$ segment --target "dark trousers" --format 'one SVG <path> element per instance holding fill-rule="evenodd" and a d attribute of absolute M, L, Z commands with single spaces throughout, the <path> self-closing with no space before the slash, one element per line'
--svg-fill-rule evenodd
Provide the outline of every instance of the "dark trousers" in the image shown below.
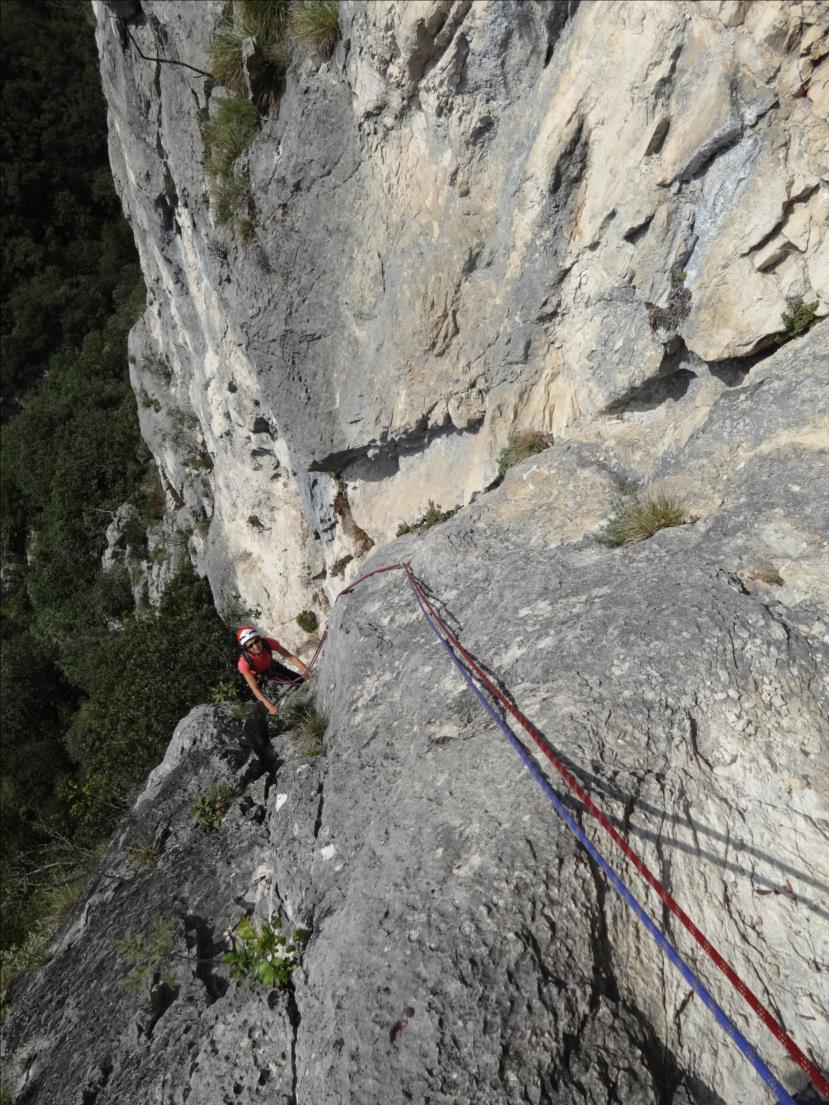
<path fill-rule="evenodd" d="M 270 669 L 258 676 L 258 680 L 272 680 L 284 685 L 294 685 L 304 682 L 303 676 L 275 660 L 272 660 Z"/>

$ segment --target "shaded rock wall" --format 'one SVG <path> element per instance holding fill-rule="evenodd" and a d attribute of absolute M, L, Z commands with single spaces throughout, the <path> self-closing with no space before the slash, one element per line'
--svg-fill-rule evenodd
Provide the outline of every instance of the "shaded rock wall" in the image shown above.
<path fill-rule="evenodd" d="M 209 43 L 223 6 L 145 0 L 127 22 L 96 3 L 104 89 L 110 104 L 111 157 L 118 187 L 136 235 L 150 291 L 148 311 L 132 336 L 133 380 L 142 396 L 141 420 L 195 559 L 223 605 L 235 594 L 277 625 L 307 606 L 323 609 L 340 583 L 330 569 L 349 556 L 351 575 L 368 549 L 423 512 L 430 498 L 445 508 L 468 501 L 494 480 L 499 450 L 512 427 L 534 426 L 567 441 L 592 433 L 596 419 L 639 397 L 641 389 L 694 374 L 710 384 L 682 414 L 698 421 L 718 393 L 718 371 L 770 350 L 788 298 L 803 296 L 829 312 L 827 261 L 827 14 L 819 3 L 525 3 L 452 0 L 341 3 L 342 39 L 329 63 L 296 56 L 278 114 L 266 120 L 248 155 L 257 230 L 247 246 L 213 223 L 200 128 L 224 91 L 190 69 L 141 61 L 127 31 L 145 52 L 207 68 Z"/>
<path fill-rule="evenodd" d="M 94 884 L 58 940 L 49 966 L 13 994 L 6 1069 L 22 1105 L 255 1102 L 294 1105 L 533 1102 L 545 1105 L 756 1105 L 774 1099 L 564 829 L 514 753 L 451 667 L 399 576 L 388 573 L 361 586 L 336 604 L 314 694 L 329 718 L 325 755 L 304 760 L 295 733 L 269 738 L 262 719 L 241 720 L 230 707 L 197 707 L 179 726 L 165 758 L 113 841 Z M 668 448 L 652 488 L 685 487 L 697 520 L 626 549 L 605 548 L 594 534 L 633 471 L 606 442 L 555 445 L 509 472 L 503 484 L 427 535 L 405 537 L 373 557 L 367 568 L 408 558 L 466 645 L 490 668 L 672 893 L 819 1066 L 828 1067 L 829 733 L 829 556 L 829 360 L 826 323 L 750 370 L 742 384 L 725 390 L 685 445 Z M 272 910 L 313 932 L 289 994 L 233 982 L 219 960 L 225 930 L 245 912 L 264 917 Z M 552 784 L 793 1095 L 806 1090 L 804 1075 L 676 925 L 553 776 Z M 174 921 L 174 979 L 165 991 L 158 974 L 130 993 L 120 985 L 130 965 L 110 943 L 127 928 L 144 932 L 158 915 Z M 196 797 L 218 782 L 231 785 L 236 797 L 217 832 L 204 833 L 190 812 Z M 135 862 L 147 838 L 159 855 L 149 871 Z"/>

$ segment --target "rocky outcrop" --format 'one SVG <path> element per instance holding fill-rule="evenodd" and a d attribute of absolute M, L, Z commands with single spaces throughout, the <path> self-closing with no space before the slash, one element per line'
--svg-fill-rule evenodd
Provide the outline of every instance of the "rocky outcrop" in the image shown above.
<path fill-rule="evenodd" d="M 398 574 L 374 577 L 336 604 L 314 690 L 329 720 L 324 755 L 305 760 L 292 732 L 269 737 L 256 717 L 244 722 L 231 707 L 198 707 L 181 723 L 165 758 L 109 849 L 94 886 L 64 931 L 44 972 L 14 994 L 7 1039 L 19 1105 L 254 1102 L 299 1105 L 537 1102 L 599 1105 L 757 1105 L 773 1098 L 560 823 L 516 756 L 451 667 Z M 829 531 L 829 323 L 824 322 L 723 388 L 700 423 L 664 440 L 646 473 L 647 446 L 684 395 L 631 405 L 605 419 L 606 441 L 562 442 L 509 471 L 502 485 L 427 534 L 406 537 L 375 554 L 368 569 L 408 558 L 465 644 L 497 678 L 683 906 L 820 1067 L 829 1064 L 827 889 L 829 604 L 826 536 Z M 312 933 L 289 992 L 233 982 L 219 959 L 225 930 L 247 911 L 260 918 L 272 912 Z M 806 1078 L 672 920 L 553 773 L 551 783 L 793 1094 L 805 1091 Z M 595 538 L 630 480 L 687 499 L 691 521 L 627 548 L 608 548 Z M 173 978 L 150 977 L 131 993 L 119 986 L 130 967 L 110 943 L 127 929 L 146 933 L 157 916 L 173 922 Z M 190 813 L 197 798 L 221 782 L 236 795 L 218 830 L 205 832 Z M 150 841 L 153 869 L 139 866 Z"/>
<path fill-rule="evenodd" d="M 453 0 L 341 2 L 341 41 L 329 62 L 296 55 L 277 114 L 268 117 L 247 154 L 255 227 L 249 242 L 214 223 L 200 128 L 225 93 L 202 74 L 223 4 L 143 0 L 138 13 L 120 18 L 111 5 L 96 4 L 103 81 L 110 108 L 111 159 L 120 194 L 135 232 L 150 292 L 148 310 L 132 336 L 133 380 L 142 397 L 141 421 L 200 572 L 207 572 L 221 606 L 236 600 L 278 625 L 308 607 L 322 612 L 340 584 L 331 569 L 350 557 L 346 577 L 356 572 L 367 550 L 422 513 L 430 499 L 445 508 L 468 502 L 494 481 L 499 450 L 512 428 L 534 427 L 568 441 L 589 439 L 606 412 L 694 376 L 709 382 L 690 420 L 703 418 L 722 380 L 772 350 L 787 302 L 800 296 L 829 312 L 827 257 L 827 14 L 819 2 L 524 3 Z M 345 494 L 359 538 L 349 533 L 333 503 Z M 142 60 L 143 55 L 185 62 L 193 68 Z"/>

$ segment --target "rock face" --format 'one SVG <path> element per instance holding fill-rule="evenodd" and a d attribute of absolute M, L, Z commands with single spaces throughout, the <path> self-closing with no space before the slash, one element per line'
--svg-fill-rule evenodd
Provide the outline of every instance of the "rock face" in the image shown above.
<path fill-rule="evenodd" d="M 324 755 L 306 759 L 292 731 L 271 738 L 260 717 L 241 721 L 230 707 L 198 707 L 180 724 L 165 758 L 114 840 L 91 890 L 66 927 L 45 970 L 12 996 L 7 1068 L 21 1105 L 256 1102 L 295 1105 L 522 1102 L 597 1105 L 757 1105 L 774 1099 L 556 817 L 520 761 L 450 664 L 397 572 L 362 583 L 335 606 L 313 693 L 329 718 Z M 558 444 L 511 470 L 501 486 L 427 534 L 407 536 L 373 556 L 367 569 L 408 559 L 466 646 L 491 671 L 721 952 L 820 1067 L 829 1063 L 828 733 L 829 323 L 824 322 L 723 388 L 705 416 L 678 441 L 660 433 L 666 410 L 694 399 L 695 378 L 683 394 L 608 419 L 604 440 Z M 553 772 L 551 784 L 793 1095 L 805 1091 L 806 1078 L 609 843 Z M 220 935 L 247 911 L 259 919 L 272 912 L 312 932 L 289 992 L 229 980 Z M 646 489 L 686 496 L 693 521 L 626 548 L 608 548 L 595 539 L 656 435 L 664 437 Z M 172 963 L 130 993 L 119 986 L 131 965 L 111 945 L 127 929 L 147 933 L 156 917 L 172 921 Z M 206 833 L 190 814 L 196 798 L 221 782 L 236 795 L 218 830 Z"/>
<path fill-rule="evenodd" d="M 141 420 L 197 566 L 208 575 L 221 605 L 237 600 L 275 625 L 310 607 L 322 612 L 341 582 L 331 569 L 348 558 L 347 579 L 370 548 L 422 514 L 430 499 L 445 509 L 468 501 L 494 481 L 499 451 L 511 430 L 530 427 L 580 441 L 605 414 L 652 385 L 681 387 L 690 371 L 711 383 L 696 417 L 710 407 L 722 372 L 744 369 L 773 346 L 787 302 L 800 297 L 829 313 L 827 72 L 829 14 L 820 2 L 515 2 L 482 0 L 342 1 L 341 41 L 327 63 L 296 55 L 277 114 L 266 119 L 247 157 L 255 227 L 248 243 L 215 224 L 200 129 L 224 91 L 194 69 L 142 60 L 137 52 L 209 70 L 209 43 L 224 5 L 143 0 L 136 14 L 96 2 L 103 83 L 110 106 L 111 156 L 116 182 L 136 236 L 150 292 L 147 313 L 132 335 L 133 381 L 141 397 Z"/>

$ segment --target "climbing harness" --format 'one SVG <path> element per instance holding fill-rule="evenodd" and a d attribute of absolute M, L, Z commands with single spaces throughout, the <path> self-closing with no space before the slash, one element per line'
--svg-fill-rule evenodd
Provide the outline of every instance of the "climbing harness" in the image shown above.
<path fill-rule="evenodd" d="M 495 701 L 513 716 L 596 820 L 729 981 L 821 1093 L 829 1099 L 829 1082 L 694 923 L 639 856 L 623 838 L 570 772 L 552 751 L 541 734 L 484 672 L 433 607 L 408 563 L 398 562 L 369 572 L 357 578 L 337 595 L 337 601 L 373 576 L 392 571 L 402 571 L 426 621 L 481 704 L 505 735 L 563 820 L 660 947 L 776 1097 L 780 1105 L 797 1105 L 795 1100 L 764 1063 L 755 1050 L 666 938 L 617 874 L 592 844 L 558 797 L 536 762 L 476 683 L 473 674 Z M 328 635 L 327 628 L 308 667 L 310 679 Z"/>

